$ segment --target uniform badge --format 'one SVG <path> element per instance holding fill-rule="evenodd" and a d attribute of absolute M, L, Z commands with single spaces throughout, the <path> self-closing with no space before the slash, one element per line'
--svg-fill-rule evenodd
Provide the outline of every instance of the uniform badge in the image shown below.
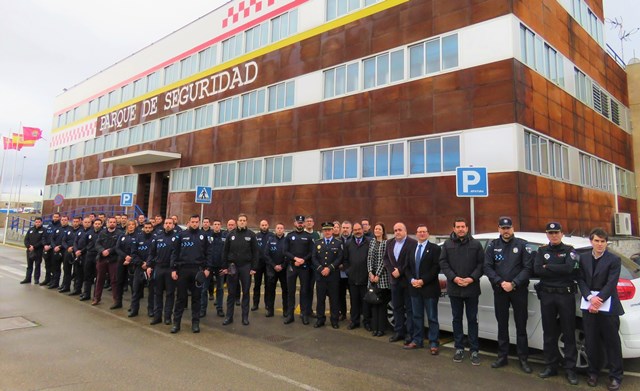
<path fill-rule="evenodd" d="M 544 258 L 547 260 L 549 260 L 551 256 L 549 255 L 551 254 L 546 253 L 548 254 L 544 254 Z"/>
<path fill-rule="evenodd" d="M 231 240 L 235 240 L 235 236 L 233 236 L 232 235 Z"/>
<path fill-rule="evenodd" d="M 174 237 L 172 237 L 172 241 L 175 241 L 176 238 Z"/>
<path fill-rule="evenodd" d="M 514 248 L 513 251 L 514 254 L 517 254 L 519 250 L 517 249 L 519 248 Z"/>
<path fill-rule="evenodd" d="M 92 235 L 88 235 L 88 239 L 92 239 Z"/>
<path fill-rule="evenodd" d="M 200 240 L 203 240 L 205 238 L 203 237 L 205 236 L 201 235 L 199 236 Z"/>
<path fill-rule="evenodd" d="M 317 248 L 319 251 L 321 249 L 321 245 L 318 245 Z"/>
<path fill-rule="evenodd" d="M 296 240 L 294 239 L 296 238 L 294 234 L 291 238 L 291 240 Z"/>
<path fill-rule="evenodd" d="M 122 236 L 121 241 L 125 241 L 125 237 L 123 237 Z"/>
<path fill-rule="evenodd" d="M 576 254 L 573 252 L 571 252 L 570 255 L 571 259 L 575 260 L 576 258 Z"/>

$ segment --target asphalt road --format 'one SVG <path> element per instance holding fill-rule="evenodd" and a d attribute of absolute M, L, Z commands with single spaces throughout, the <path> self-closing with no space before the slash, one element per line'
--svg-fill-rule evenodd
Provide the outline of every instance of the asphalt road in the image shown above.
<path fill-rule="evenodd" d="M 583 377 L 578 387 L 569 386 L 562 376 L 545 380 L 520 372 L 515 361 L 500 370 L 491 369 L 490 364 L 495 358 L 495 342 L 482 341 L 482 364 L 474 368 L 468 359 L 459 364 L 452 362 L 453 349 L 445 346 L 439 356 L 431 356 L 427 350 L 403 351 L 400 343 L 390 344 L 386 337 L 376 339 L 363 329 L 348 331 L 344 321 L 338 330 L 305 326 L 297 319 L 292 325 L 283 325 L 280 311 L 272 318 L 264 318 L 264 308 L 250 314 L 250 326 L 242 326 L 239 321 L 229 326 L 222 326 L 222 320 L 211 311 L 201 322 L 202 333 L 191 334 L 187 311 L 181 332 L 175 335 L 169 333 L 170 326 L 160 325 L 150 326 L 148 317 L 127 318 L 125 309 L 109 311 L 109 292 L 105 292 L 102 304 L 95 307 L 71 297 L 38 286 L 17 284 L 24 276 L 24 251 L 10 247 L 0 247 L 0 390 L 171 390 L 182 389 L 245 390 L 373 390 L 461 390 L 523 388 L 530 390 L 590 389 Z M 624 380 L 624 389 L 640 389 L 640 378 L 630 372 Z M 640 359 L 625 360 L 626 371 L 639 370 Z M 535 372 L 543 367 L 533 357 Z M 604 389 L 606 377 L 603 373 L 601 385 Z M 24 323 L 34 327 L 12 328 L 20 326 Z"/>

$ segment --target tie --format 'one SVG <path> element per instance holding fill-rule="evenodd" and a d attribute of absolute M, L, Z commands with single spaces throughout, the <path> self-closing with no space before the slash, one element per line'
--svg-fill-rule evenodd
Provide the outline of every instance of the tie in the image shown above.
<path fill-rule="evenodd" d="M 329 245 L 330 244 L 330 240 L 325 240 L 326 245 Z"/>
<path fill-rule="evenodd" d="M 423 244 L 419 244 L 416 256 L 416 274 L 419 274 L 419 271 L 421 259 L 423 253 L 422 248 L 423 248 Z"/>
<path fill-rule="evenodd" d="M 359 246 L 361 241 L 361 240 L 362 239 L 358 238 L 356 240 L 357 245 Z"/>

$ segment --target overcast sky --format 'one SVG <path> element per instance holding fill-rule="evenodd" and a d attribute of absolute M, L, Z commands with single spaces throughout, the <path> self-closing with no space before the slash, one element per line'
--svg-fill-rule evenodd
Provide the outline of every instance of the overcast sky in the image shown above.
<path fill-rule="evenodd" d="M 72 86 L 218 7 L 227 0 L 114 0 L 106 1 L 84 0 L 0 0 L 0 133 L 5 136 L 20 131 L 20 125 L 43 128 L 45 140 L 41 140 L 33 147 L 18 152 L 17 171 L 13 189 L 17 189 L 23 159 L 25 163 L 21 194 L 24 201 L 26 195 L 38 196 L 44 185 L 53 111 L 53 100 L 64 88 Z M 604 0 L 606 18 L 623 17 L 623 24 L 628 31 L 640 26 L 640 15 L 637 11 L 638 0 Z M 8 193 L 16 152 L 10 151 L 5 160 L 3 192 Z M 625 44 L 625 60 L 631 58 L 634 51 L 640 58 L 640 33 L 636 33 Z M 621 55 L 617 33 L 608 23 L 605 27 L 605 36 L 612 47 Z"/>

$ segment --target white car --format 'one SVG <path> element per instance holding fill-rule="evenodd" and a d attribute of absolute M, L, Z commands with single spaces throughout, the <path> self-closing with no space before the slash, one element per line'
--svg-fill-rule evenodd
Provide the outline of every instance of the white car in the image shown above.
<path fill-rule="evenodd" d="M 625 312 L 620 318 L 620 332 L 623 358 L 635 358 L 640 357 L 640 303 L 640 267 L 629 258 L 609 249 L 623 260 L 620 277 L 618 284 L 618 293 Z M 481 294 L 479 300 L 478 316 L 479 328 L 479 337 L 484 339 L 497 340 L 497 323 L 494 310 L 493 290 L 487 277 L 483 276 L 481 280 Z M 529 340 L 529 347 L 543 350 L 543 335 L 540 306 L 534 286 L 538 278 L 532 277 L 528 288 L 529 290 L 527 331 Z M 438 315 L 441 330 L 452 331 L 452 317 L 450 304 L 446 291 L 446 277 L 440 273 L 441 296 L 438 307 Z M 587 368 L 587 362 L 584 335 L 579 307 L 580 296 L 576 294 L 576 316 L 577 320 L 576 337 L 578 353 L 578 368 Z M 515 232 L 516 237 L 526 240 L 533 251 L 537 250 L 539 246 L 548 243 L 545 233 Z M 591 244 L 587 238 L 564 236 L 563 243 L 572 245 L 579 254 L 589 255 L 591 251 Z M 490 240 L 497 239 L 500 235 L 496 232 L 472 235 L 475 239 L 480 240 L 485 248 Z M 516 331 L 512 316 L 510 316 L 510 343 L 516 344 Z M 393 323 L 392 311 L 388 320 Z M 466 319 L 463 323 L 466 334 Z M 429 325 L 425 316 L 425 326 Z M 558 342 L 562 346 L 562 336 Z"/>

